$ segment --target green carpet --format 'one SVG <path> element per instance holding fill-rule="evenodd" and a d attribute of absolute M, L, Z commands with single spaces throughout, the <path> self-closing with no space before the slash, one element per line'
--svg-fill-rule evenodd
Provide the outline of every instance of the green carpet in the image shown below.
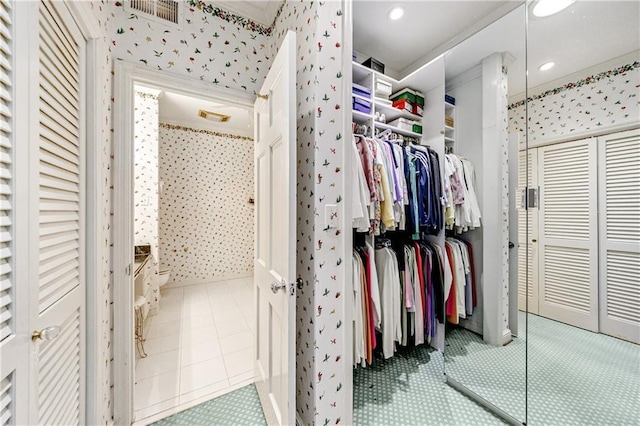
<path fill-rule="evenodd" d="M 192 408 L 158 421 L 153 425 L 166 426 L 172 425 L 181 426 L 199 426 L 226 425 L 230 426 L 251 425 L 267 425 L 255 386 L 252 384 L 196 406 Z"/>

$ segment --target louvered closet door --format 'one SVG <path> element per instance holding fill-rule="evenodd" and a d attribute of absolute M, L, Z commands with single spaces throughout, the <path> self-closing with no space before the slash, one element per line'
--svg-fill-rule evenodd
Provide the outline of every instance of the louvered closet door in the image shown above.
<path fill-rule="evenodd" d="M 34 349 L 36 362 L 32 371 L 36 405 L 32 405 L 32 422 L 49 425 L 59 424 L 64 425 L 78 424 L 84 421 L 84 276 L 84 113 L 84 71 L 85 41 L 63 2 L 43 1 L 38 6 L 38 54 L 37 97 L 31 98 L 38 103 L 37 117 L 30 122 L 37 125 L 37 133 L 32 133 L 40 148 L 32 163 L 35 171 L 32 176 L 37 180 L 38 194 L 31 199 L 37 202 L 37 209 L 32 209 L 32 227 L 38 230 L 32 242 L 35 254 L 31 264 L 37 271 L 38 290 L 34 308 L 33 329 L 39 330 L 52 326 L 60 327 L 59 336 L 52 340 L 38 340 Z"/>
<path fill-rule="evenodd" d="M 537 252 L 538 226 L 538 209 L 532 209 L 528 211 L 520 206 L 518 210 L 518 304 L 519 310 L 526 311 L 528 298 L 528 312 L 538 314 L 538 256 Z M 538 149 L 532 149 L 519 151 L 518 180 L 518 194 L 520 197 L 526 187 L 537 187 L 537 159 Z M 518 199 L 518 204 L 522 200 Z"/>
<path fill-rule="evenodd" d="M 595 138 L 538 148 L 538 175 L 540 186 L 540 214 L 539 251 L 540 260 L 539 271 L 540 289 L 539 312 L 543 316 L 593 331 L 598 331 L 597 265 L 597 214 L 596 210 L 597 190 L 596 147 Z"/>
<path fill-rule="evenodd" d="M 14 72 L 13 11 L 10 3 L 4 0 L 0 4 L 0 424 L 28 424 L 28 412 L 26 398 L 16 398 L 17 394 L 28 394 L 28 371 L 29 347 L 26 335 L 26 326 L 28 296 L 21 288 L 17 288 L 15 277 L 15 213 L 14 148 L 13 130 L 14 126 L 14 105 L 13 100 Z"/>
<path fill-rule="evenodd" d="M 598 138 L 599 158 L 600 266 L 600 332 L 640 343 L 640 132 L 636 130 Z"/>

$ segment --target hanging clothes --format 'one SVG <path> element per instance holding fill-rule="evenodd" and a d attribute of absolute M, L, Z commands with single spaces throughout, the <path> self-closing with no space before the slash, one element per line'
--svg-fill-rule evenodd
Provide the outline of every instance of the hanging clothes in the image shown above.
<path fill-rule="evenodd" d="M 444 191 L 445 219 L 446 229 L 453 230 L 459 234 L 477 228 L 481 226 L 481 215 L 478 203 L 475 187 L 475 174 L 473 164 L 468 160 L 453 154 L 445 154 L 444 181 Z"/>
<path fill-rule="evenodd" d="M 439 157 L 432 149 L 418 145 L 409 145 L 403 148 L 395 142 L 353 135 L 353 151 L 352 178 L 356 189 L 352 209 L 353 227 L 360 232 L 364 232 L 368 222 L 370 234 L 377 236 L 389 231 L 410 229 L 414 240 L 419 240 L 421 231 L 435 236 L 445 227 L 445 216 L 442 208 L 446 205 L 445 186 L 441 176 Z"/>
<path fill-rule="evenodd" d="M 458 324 L 460 319 L 465 319 L 473 314 L 474 308 L 477 305 L 475 276 L 473 266 L 473 253 L 471 244 L 465 241 L 454 238 L 446 238 L 445 242 L 445 246 L 450 265 L 450 270 L 452 277 L 452 286 L 447 294 L 446 305 L 446 312 L 449 323 Z"/>

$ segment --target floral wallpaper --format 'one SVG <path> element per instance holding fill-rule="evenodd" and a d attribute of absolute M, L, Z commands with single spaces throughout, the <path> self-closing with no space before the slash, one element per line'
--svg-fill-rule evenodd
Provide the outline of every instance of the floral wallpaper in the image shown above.
<path fill-rule="evenodd" d="M 254 195 L 254 148 L 252 138 L 167 124 L 162 123 L 160 127 L 160 149 L 159 156 L 161 189 L 160 202 L 160 263 L 172 270 L 170 282 L 193 283 L 252 275 L 254 250 L 254 206 L 248 202 Z"/>
<path fill-rule="evenodd" d="M 337 204 L 339 216 L 344 213 L 342 170 L 344 150 L 342 107 L 343 74 L 342 69 L 343 21 L 342 2 L 287 1 L 274 27 L 271 47 L 274 56 L 287 30 L 294 30 L 297 34 L 297 157 L 297 242 L 297 272 L 305 284 L 297 295 L 297 358 L 296 401 L 298 419 L 304 424 L 339 424 L 350 408 L 344 405 L 345 379 L 348 366 L 342 356 L 348 348 L 343 338 L 343 304 L 345 265 L 343 261 L 344 239 L 343 229 L 329 229 L 325 227 L 324 208 L 326 204 Z"/>
<path fill-rule="evenodd" d="M 247 19 L 237 16 L 231 20 L 231 15 L 213 6 L 208 2 L 190 0 L 184 6 L 184 23 L 181 29 L 164 25 L 124 11 L 120 2 L 112 2 L 114 17 L 113 54 L 114 58 L 183 76 L 213 83 L 220 86 L 255 93 L 261 87 L 271 62 L 268 34 L 247 30 Z"/>
<path fill-rule="evenodd" d="M 153 277 L 151 287 L 145 296 L 151 314 L 157 311 L 160 296 L 158 284 L 158 218 L 159 214 L 158 183 L 159 168 L 158 163 L 158 125 L 159 109 L 157 93 L 146 92 L 139 88 L 134 95 L 134 245 L 151 245 L 151 254 L 153 259 L 152 270 Z"/>
<path fill-rule="evenodd" d="M 563 86 L 529 97 L 529 144 L 558 139 L 573 133 L 582 133 L 640 121 L 640 61 L 635 61 L 618 67 L 585 77 L 575 82 L 568 83 Z M 527 125 L 525 118 L 525 100 L 509 105 L 509 132 L 520 132 L 523 141 Z"/>
<path fill-rule="evenodd" d="M 303 279 L 304 287 L 296 292 L 296 412 L 304 425 L 314 424 L 315 390 L 315 310 L 314 306 L 315 292 L 315 264 L 314 250 L 315 208 L 314 187 L 315 105 L 316 55 L 315 43 L 317 2 L 301 0 L 303 1 L 287 1 L 274 25 L 271 40 L 270 49 L 274 57 L 288 29 L 296 32 L 296 65 L 297 163 L 296 178 L 297 216 L 296 274 Z"/>
<path fill-rule="evenodd" d="M 503 291 L 500 292 L 502 296 L 502 331 L 509 330 L 509 231 L 509 166 L 508 162 L 509 154 L 509 137 L 508 128 L 509 124 L 508 115 L 508 69 L 503 64 L 502 68 L 501 79 L 498 91 L 500 98 L 499 110 L 501 115 L 499 125 L 500 125 L 501 153 L 501 184 L 502 188 L 501 195 L 502 226 L 500 230 L 501 248 L 501 258 L 502 280 L 501 284 Z"/>
<path fill-rule="evenodd" d="M 351 220 L 348 229 L 327 229 L 324 214 L 326 204 L 337 205 L 339 217 L 345 214 L 343 170 L 345 148 L 350 142 L 343 135 L 346 126 L 343 119 L 342 100 L 344 87 L 343 70 L 352 63 L 343 64 L 344 25 L 343 18 L 343 1 L 319 2 L 316 36 L 317 62 L 316 107 L 315 187 L 316 220 L 314 246 L 317 267 L 315 272 L 316 292 L 315 308 L 316 320 L 316 411 L 314 423 L 319 425 L 338 424 L 344 419 L 351 407 L 345 406 L 345 393 L 351 386 L 345 386 L 347 369 L 352 368 L 343 355 L 351 346 L 344 338 L 344 296 L 346 292 L 346 265 L 351 255 L 351 248 L 345 253 L 343 232 L 351 232 Z"/>
<path fill-rule="evenodd" d="M 218 18 L 222 19 L 228 22 L 233 23 L 248 30 L 267 36 L 271 35 L 273 24 L 271 27 L 267 27 L 250 19 L 244 17 L 225 10 L 207 3 L 201 0 L 189 0 L 188 4 L 190 7 L 199 9 L 206 13 Z M 277 20 L 284 7 L 285 2 L 282 3 L 274 19 L 274 24 Z"/>

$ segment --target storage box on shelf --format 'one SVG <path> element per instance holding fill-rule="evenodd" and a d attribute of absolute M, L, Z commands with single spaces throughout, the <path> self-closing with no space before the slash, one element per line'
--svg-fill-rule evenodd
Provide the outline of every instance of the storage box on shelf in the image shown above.
<path fill-rule="evenodd" d="M 364 99 L 358 97 L 354 97 L 352 107 L 353 107 L 353 111 L 361 112 L 367 114 L 371 114 L 371 102 Z"/>
<path fill-rule="evenodd" d="M 352 86 L 352 94 L 355 96 L 367 99 L 371 99 L 371 89 L 368 87 L 359 84 L 353 83 Z"/>
<path fill-rule="evenodd" d="M 444 136 L 445 142 L 445 152 L 450 153 L 454 153 L 455 137 L 455 98 L 446 94 L 444 103 L 445 111 Z"/>
<path fill-rule="evenodd" d="M 363 64 L 364 66 L 372 69 L 383 74 L 384 74 L 385 66 L 383 63 L 371 57 L 370 58 L 366 60 Z"/>
<path fill-rule="evenodd" d="M 352 93 L 352 112 L 354 132 L 359 134 L 376 135 L 383 131 L 388 130 L 392 132 L 391 138 L 396 137 L 418 142 L 422 139 L 422 116 L 413 112 L 417 111 L 421 113 L 424 102 L 424 94 L 411 89 L 404 89 L 393 95 L 393 78 L 380 76 L 380 71 L 374 67 L 370 69 L 363 64 L 353 62 L 352 67 L 353 82 Z M 394 106 L 392 100 L 401 101 Z M 384 114 L 384 122 L 379 121 Z"/>
<path fill-rule="evenodd" d="M 395 127 L 402 130 L 410 131 L 414 133 L 421 134 L 422 132 L 422 127 L 420 123 L 416 121 L 410 120 L 402 117 L 388 123 L 390 126 Z"/>
<path fill-rule="evenodd" d="M 374 92 L 376 97 L 380 97 L 388 99 L 392 92 L 392 83 L 388 81 L 382 79 L 376 76 L 374 84 L 374 88 L 375 88 Z"/>

